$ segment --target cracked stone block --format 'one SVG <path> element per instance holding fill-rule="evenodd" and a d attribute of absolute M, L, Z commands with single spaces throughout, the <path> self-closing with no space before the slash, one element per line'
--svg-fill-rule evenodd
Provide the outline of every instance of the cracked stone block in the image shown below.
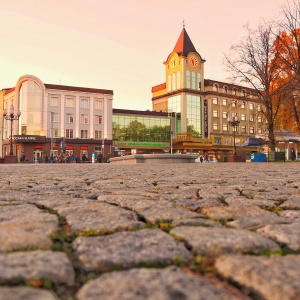
<path fill-rule="evenodd" d="M 52 291 L 42 290 L 37 288 L 25 287 L 13 287 L 9 286 L 11 287 L 0 287 L 0 300 L 7 300 L 11 299 L 16 300 L 28 300 L 26 299 L 35 300 L 59 300 L 59 299 Z"/>

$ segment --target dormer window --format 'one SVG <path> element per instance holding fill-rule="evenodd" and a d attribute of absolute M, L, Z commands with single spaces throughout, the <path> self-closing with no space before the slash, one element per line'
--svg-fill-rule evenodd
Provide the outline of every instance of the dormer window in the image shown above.
<path fill-rule="evenodd" d="M 213 91 L 218 92 L 218 85 L 217 84 L 213 84 Z"/>
<path fill-rule="evenodd" d="M 223 93 L 227 94 L 228 93 L 228 89 L 227 86 L 223 86 Z"/>
<path fill-rule="evenodd" d="M 245 97 L 246 95 L 246 94 L 245 90 L 242 90 L 241 92 L 241 96 Z"/>

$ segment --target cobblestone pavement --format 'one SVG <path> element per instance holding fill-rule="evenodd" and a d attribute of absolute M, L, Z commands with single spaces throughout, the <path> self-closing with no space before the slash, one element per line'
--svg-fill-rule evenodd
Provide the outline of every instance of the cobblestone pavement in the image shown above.
<path fill-rule="evenodd" d="M 0 300 L 49 299 L 108 300 L 137 299 L 193 299 L 264 299 L 277 300 L 300 299 L 300 163 L 205 163 L 197 164 L 151 165 L 147 164 L 129 165 L 97 164 L 34 164 L 0 165 Z"/>

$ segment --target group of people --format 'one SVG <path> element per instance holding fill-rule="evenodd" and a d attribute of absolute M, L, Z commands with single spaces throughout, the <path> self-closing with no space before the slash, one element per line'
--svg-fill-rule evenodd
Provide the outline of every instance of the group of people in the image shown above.
<path fill-rule="evenodd" d="M 58 155 L 52 153 L 50 156 L 46 153 L 44 153 L 43 158 L 36 158 L 35 156 L 33 162 L 44 163 L 85 163 L 89 162 L 89 159 L 85 153 L 82 154 L 81 159 L 78 155 L 74 156 L 73 154 L 70 155 L 61 153 Z M 103 157 L 104 156 L 100 153 L 99 153 L 96 158 L 95 162 L 99 163 L 106 162 L 107 162 L 107 159 Z M 20 160 L 21 163 L 25 163 L 29 162 L 28 157 L 27 159 L 23 151 Z"/>

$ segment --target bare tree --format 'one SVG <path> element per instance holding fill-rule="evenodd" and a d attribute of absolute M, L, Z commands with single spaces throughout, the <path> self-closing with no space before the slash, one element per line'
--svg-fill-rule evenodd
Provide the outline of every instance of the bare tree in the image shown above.
<path fill-rule="evenodd" d="M 283 79 L 280 68 L 277 67 L 276 62 L 279 57 L 278 49 L 274 45 L 276 37 L 273 33 L 276 27 L 273 23 L 265 23 L 259 26 L 257 30 L 251 30 L 248 25 L 245 27 L 247 34 L 245 38 L 237 44 L 232 46 L 230 52 L 225 55 L 225 64 L 233 76 L 233 80 L 239 84 L 246 84 L 255 90 L 258 96 L 258 100 L 263 106 L 262 112 L 267 122 L 269 146 L 272 152 L 275 150 L 275 124 L 277 114 L 286 93 L 286 81 Z"/>

